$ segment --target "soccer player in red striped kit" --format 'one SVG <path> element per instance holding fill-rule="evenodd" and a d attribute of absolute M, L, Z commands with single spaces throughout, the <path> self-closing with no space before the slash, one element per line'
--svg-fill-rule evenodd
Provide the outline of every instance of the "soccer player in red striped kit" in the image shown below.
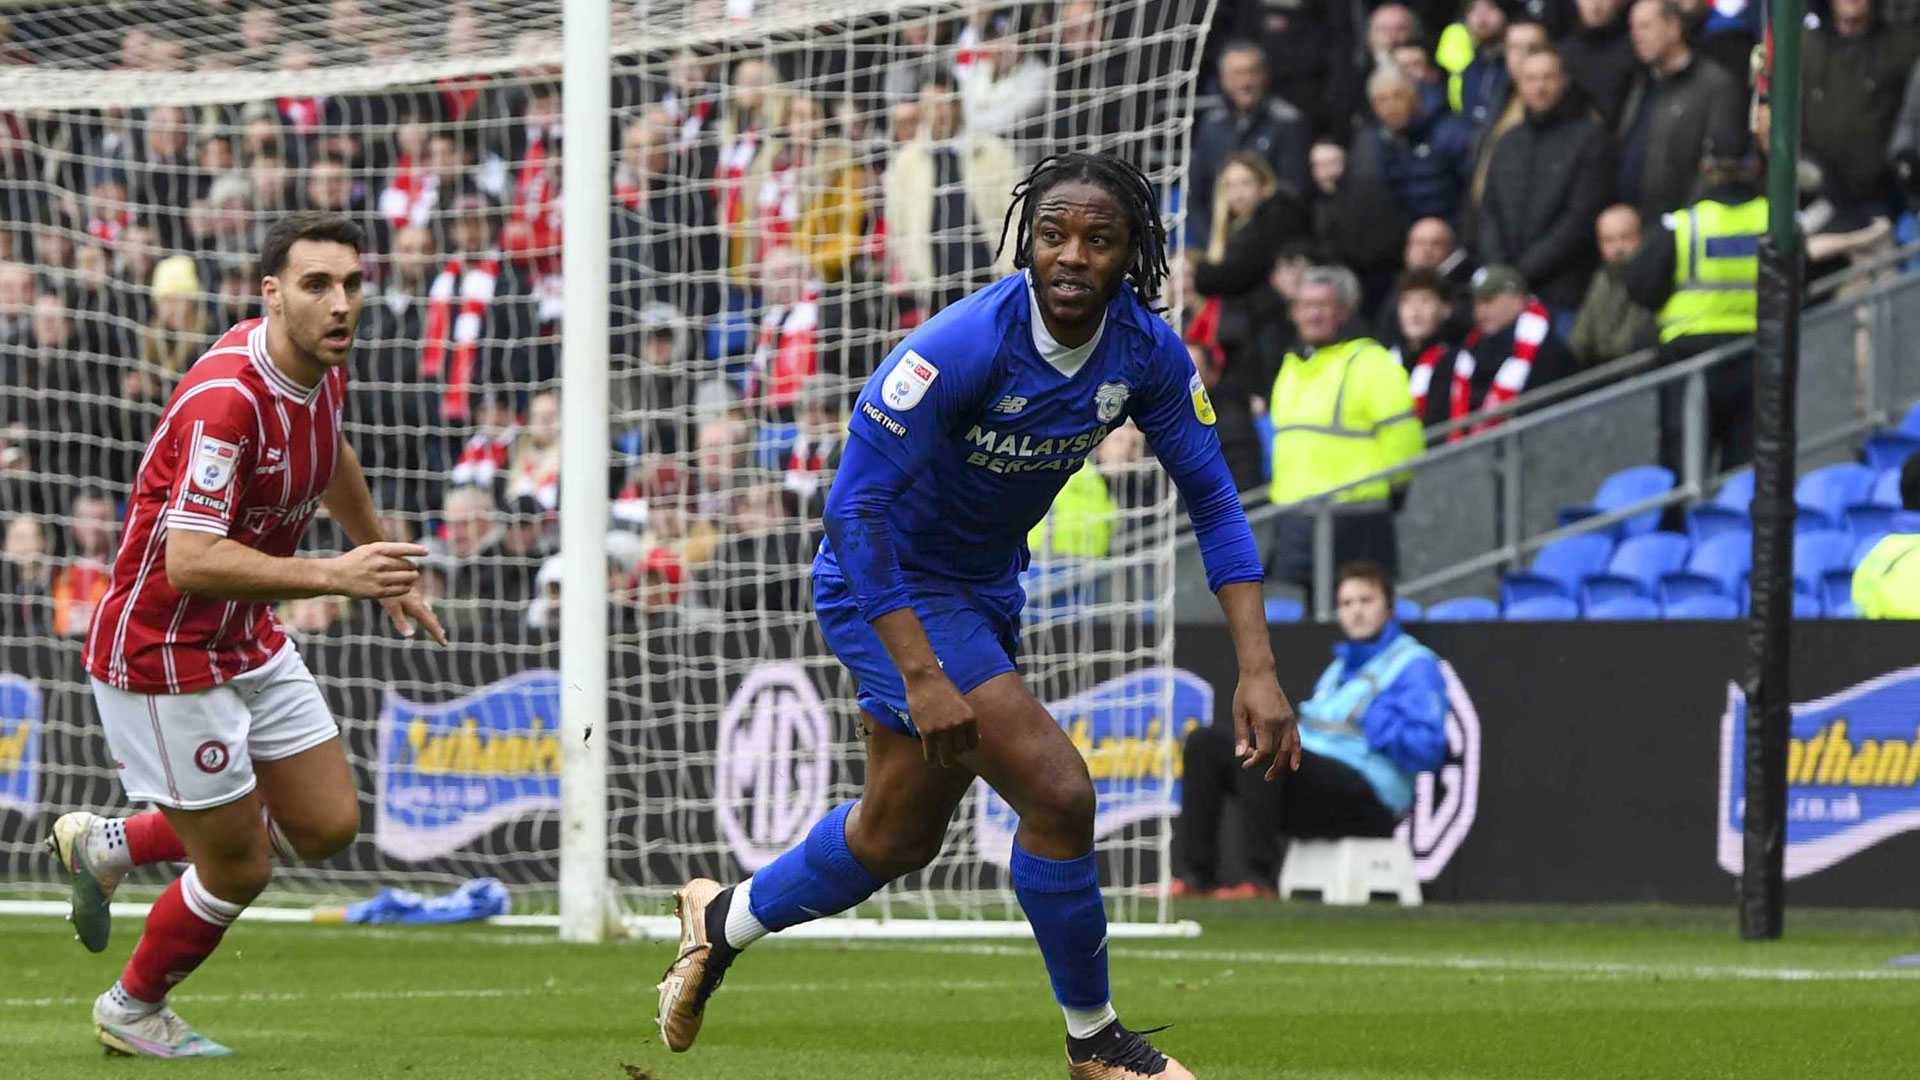
<path fill-rule="evenodd" d="M 167 993 L 214 951 L 227 927 L 268 884 L 271 859 L 323 859 L 349 846 L 359 829 L 358 797 L 336 724 L 312 676 L 270 609 L 279 600 L 327 595 L 377 599 L 405 637 L 418 625 L 444 645 L 444 632 L 416 588 L 418 545 L 386 542 L 358 457 L 340 435 L 348 361 L 362 304 L 361 229 L 339 215 L 307 211 L 283 217 L 270 229 L 260 254 L 265 317 L 234 325 L 189 370 L 168 404 L 141 461 L 110 586 L 91 623 L 84 655 L 105 734 L 129 801 L 159 808 L 121 820 L 74 812 L 59 819 L 47 844 L 73 881 L 73 921 L 84 945 L 102 951 L 110 933 L 108 902 L 122 875 L 138 864 L 185 861 L 191 864 L 162 894 L 120 979 L 93 1006 L 96 1037 L 112 1053 L 163 1058 L 225 1056 L 232 1051 L 194 1031 L 167 1007 Z M 357 546 L 337 558 L 296 558 L 300 537 L 321 506 Z"/>

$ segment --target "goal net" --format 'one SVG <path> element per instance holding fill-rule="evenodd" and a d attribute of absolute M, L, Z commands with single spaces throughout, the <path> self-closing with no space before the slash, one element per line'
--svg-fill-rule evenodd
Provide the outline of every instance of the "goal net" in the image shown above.
<path fill-rule="evenodd" d="M 813 627 L 808 573 L 850 399 L 905 331 L 1011 267 L 998 242 L 1012 186 L 1040 156 L 1074 148 L 1119 150 L 1149 172 L 1175 225 L 1207 0 L 1062 0 L 1054 5 L 833 0 L 641 0 L 612 7 L 611 159 L 564 158 L 560 0 L 161 0 L 135 5 L 81 0 L 0 8 L 0 684 L 0 889 L 54 898 L 59 880 L 35 843 L 65 810 L 127 812 L 78 658 L 144 441 L 182 370 L 228 325 L 258 315 L 259 239 L 277 214 L 311 207 L 348 213 L 367 230 L 366 289 L 347 422 L 391 534 L 429 544 L 423 579 L 453 644 L 401 643 L 375 605 L 318 598 L 278 608 L 336 710 L 363 795 L 362 837 L 329 863 L 279 870 L 273 898 L 292 904 L 492 876 L 507 882 L 521 911 L 552 910 L 559 859 L 561 704 L 559 665 L 559 581 L 575 572 L 605 580 L 610 634 L 607 746 L 607 870 L 628 915 L 656 915 L 667 892 L 695 874 L 735 881 L 796 841 L 829 807 L 857 796 L 863 774 L 854 686 Z M 1034 537 L 1020 669 L 1087 756 L 1099 790 L 1102 875 L 1118 923 L 1161 923 L 1182 728 L 1211 717 L 1211 691 L 1172 672 L 1170 609 L 1173 494 L 1134 431 L 1111 435 Z M 881 893 L 861 915 L 944 926 L 1018 918 L 1004 872 L 1015 816 L 980 786 L 956 813 L 939 860 Z M 604 386 L 561 384 L 563 165 L 611 175 L 609 378 Z M 604 568 L 557 553 L 562 392 L 605 401 L 613 435 L 601 474 L 566 475 L 565 484 L 606 484 L 613 510 Z M 346 540 L 323 519 L 307 537 L 311 553 L 344 550 Z M 150 869 L 130 882 L 135 896 L 170 876 Z"/>

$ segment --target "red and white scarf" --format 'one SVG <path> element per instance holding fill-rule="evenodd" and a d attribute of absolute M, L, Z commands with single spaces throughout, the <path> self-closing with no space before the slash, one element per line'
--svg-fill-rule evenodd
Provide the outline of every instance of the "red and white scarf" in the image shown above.
<path fill-rule="evenodd" d="M 445 110 L 445 118 L 448 123 L 457 123 L 466 119 L 477 104 L 487 81 L 487 75 L 441 79 L 437 82 Z"/>
<path fill-rule="evenodd" d="M 315 97 L 282 97 L 277 99 L 277 109 L 289 127 L 299 134 L 308 134 L 318 127 L 322 118 L 323 108 L 322 99 Z"/>
<path fill-rule="evenodd" d="M 497 477 L 504 474 L 507 469 L 511 452 L 518 435 L 517 429 L 510 427 L 497 432 L 477 431 L 465 444 L 450 473 L 449 480 L 452 487 L 477 486 L 492 489 Z"/>
<path fill-rule="evenodd" d="M 521 250 L 510 254 L 529 256 L 537 274 L 542 275 L 557 272 L 560 264 L 562 236 L 560 186 L 554 183 L 547 167 L 548 147 L 545 138 L 537 137 L 530 144 L 519 166 L 512 220 L 525 226 L 525 244 Z"/>
<path fill-rule="evenodd" d="M 817 289 L 809 289 L 801 301 L 785 309 L 772 308 L 763 319 L 759 331 L 753 361 L 758 396 L 766 408 L 776 410 L 790 409 L 796 404 L 803 382 L 817 371 L 815 341 L 818 319 Z"/>
<path fill-rule="evenodd" d="M 1512 354 L 1502 362 L 1480 405 L 1482 411 L 1494 409 L 1516 398 L 1526 387 L 1534 360 L 1550 329 L 1550 317 L 1545 307 L 1536 299 L 1530 298 L 1513 328 L 1514 340 Z M 1470 397 L 1472 379 L 1478 365 L 1473 350 L 1483 336 L 1477 327 L 1466 338 L 1454 361 L 1449 396 L 1449 420 L 1459 420 L 1474 411 Z M 1409 375 L 1409 388 L 1414 399 L 1416 416 L 1424 417 L 1434 371 L 1442 350 L 1433 345 L 1423 352 Z M 1471 430 L 1458 429 L 1449 434 L 1448 441 L 1453 442 L 1498 424 L 1499 419 L 1475 425 Z"/>
<path fill-rule="evenodd" d="M 443 417 L 450 420 L 466 420 L 470 414 L 470 395 L 486 309 L 494 294 L 500 269 L 498 254 L 490 254 L 468 271 L 457 257 L 449 262 L 432 284 L 419 369 L 422 378 L 444 378 Z M 453 314 L 453 301 L 457 291 L 460 301 L 458 315 Z M 451 362 L 447 362 L 449 337 L 452 343 Z"/>
<path fill-rule="evenodd" d="M 419 169 L 409 155 L 401 155 L 389 184 L 381 193 L 378 200 L 379 213 L 396 228 L 407 226 L 429 226 L 438 204 L 440 180 L 438 176 Z"/>
<path fill-rule="evenodd" d="M 760 134 L 757 127 L 749 126 L 724 147 L 717 163 L 718 179 L 721 186 L 720 206 L 722 223 L 731 225 L 741 221 L 743 213 L 743 190 L 746 175 L 759 151 Z"/>

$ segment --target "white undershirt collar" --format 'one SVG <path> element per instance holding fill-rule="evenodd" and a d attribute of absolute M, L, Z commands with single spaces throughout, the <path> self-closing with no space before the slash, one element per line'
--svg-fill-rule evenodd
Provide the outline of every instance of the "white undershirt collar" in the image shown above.
<path fill-rule="evenodd" d="M 1066 347 L 1055 340 L 1047 329 L 1030 272 L 1026 278 L 1031 318 L 1033 342 L 1041 358 L 1069 379 L 1075 375 L 1098 346 L 1104 334 L 1106 314 L 1103 309 L 1101 322 L 1094 335 L 1084 344 L 1075 348 Z"/>

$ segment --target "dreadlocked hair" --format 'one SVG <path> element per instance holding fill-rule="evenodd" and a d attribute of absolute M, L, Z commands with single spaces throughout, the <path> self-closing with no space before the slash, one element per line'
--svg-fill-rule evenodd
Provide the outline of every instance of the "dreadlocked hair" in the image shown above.
<path fill-rule="evenodd" d="M 1157 210 L 1157 199 L 1151 181 L 1128 160 L 1108 152 L 1074 152 L 1043 157 L 1014 189 L 1002 231 L 1000 251 L 1004 252 L 1008 232 L 1018 215 L 1013 265 L 1023 270 L 1032 265 L 1032 231 L 1035 209 L 1047 193 L 1063 183 L 1086 182 L 1104 189 L 1119 202 L 1129 228 L 1132 257 L 1127 276 L 1141 302 L 1157 312 L 1160 289 L 1169 272 L 1166 230 Z"/>

